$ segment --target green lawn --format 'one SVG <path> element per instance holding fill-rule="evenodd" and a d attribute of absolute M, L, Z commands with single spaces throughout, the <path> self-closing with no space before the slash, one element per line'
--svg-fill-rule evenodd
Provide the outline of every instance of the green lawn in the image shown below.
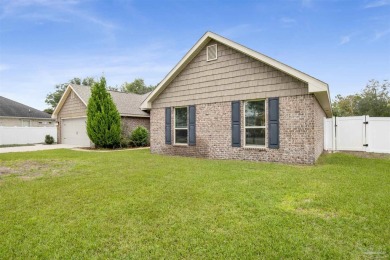
<path fill-rule="evenodd" d="M 151 155 L 148 150 L 109 152 L 85 152 L 65 150 L 52 150 L 29 153 L 0 154 L 0 259 L 17 258 L 75 259 L 82 258 L 188 258 L 267 258 L 334 259 L 341 258 L 366 259 L 390 257 L 390 158 L 375 159 L 361 158 L 341 153 L 322 156 L 316 166 L 305 166 L 237 161 L 224 161 Z"/>

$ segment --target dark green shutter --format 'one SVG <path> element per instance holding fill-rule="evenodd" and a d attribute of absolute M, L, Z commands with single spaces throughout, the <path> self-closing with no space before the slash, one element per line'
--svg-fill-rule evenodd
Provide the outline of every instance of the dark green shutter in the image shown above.
<path fill-rule="evenodd" d="M 241 145 L 241 131 L 240 122 L 241 124 L 240 115 L 240 101 L 233 101 L 232 104 L 232 146 L 235 147 L 240 147 Z"/>
<path fill-rule="evenodd" d="M 194 105 L 190 106 L 189 107 L 189 135 L 188 144 L 192 146 L 196 145 L 196 109 Z"/>
<path fill-rule="evenodd" d="M 279 147 L 279 98 L 275 97 L 277 98 L 269 98 L 268 101 L 268 109 L 269 113 L 268 117 L 269 123 L 269 128 L 268 130 L 269 134 L 269 138 L 268 147 L 272 149 L 278 149 Z"/>
<path fill-rule="evenodd" d="M 165 109 L 165 143 L 167 144 L 171 144 L 171 109 L 172 108 L 168 107 L 166 108 Z"/>

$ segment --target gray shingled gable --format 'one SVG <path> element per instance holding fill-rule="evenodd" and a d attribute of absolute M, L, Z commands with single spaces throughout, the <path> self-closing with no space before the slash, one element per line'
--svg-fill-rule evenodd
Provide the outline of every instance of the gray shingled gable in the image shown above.
<path fill-rule="evenodd" d="M 121 116 L 139 116 L 148 117 L 149 113 L 141 110 L 140 107 L 141 104 L 146 98 L 150 93 L 150 92 L 143 95 L 140 95 L 132 93 L 127 93 L 115 91 L 108 91 L 111 95 L 115 104 L 116 104 L 118 110 Z M 88 101 L 91 95 L 91 88 L 88 86 L 83 86 L 79 85 L 71 84 L 72 87 L 78 96 L 83 100 L 85 104 L 88 104 Z"/>
<path fill-rule="evenodd" d="M 1 96 L 0 97 L 0 116 L 5 117 L 10 117 L 31 118 L 35 118 L 50 119 L 51 115 L 42 111 L 36 109 L 20 103 Z"/>

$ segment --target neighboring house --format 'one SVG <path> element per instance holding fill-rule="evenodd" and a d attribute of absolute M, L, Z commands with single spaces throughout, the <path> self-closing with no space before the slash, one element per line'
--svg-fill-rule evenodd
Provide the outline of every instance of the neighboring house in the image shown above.
<path fill-rule="evenodd" d="M 191 156 L 222 159 L 233 159 L 313 164 L 323 151 L 324 145 L 323 125 L 324 117 L 331 117 L 331 108 L 328 88 L 327 84 L 295 69 L 264 55 L 211 32 L 207 32 L 190 50 L 140 106 L 142 110 L 150 111 L 151 131 L 151 153 Z"/>
<path fill-rule="evenodd" d="M 20 127 L 54 127 L 56 122 L 52 119 L 50 114 L 44 112 L 4 97 L 0 96 L 0 126 L 4 126 L 11 127 L 15 126 Z"/>
<path fill-rule="evenodd" d="M 85 147 L 93 145 L 92 144 L 87 134 L 86 128 L 87 112 L 87 107 L 88 101 L 91 95 L 91 88 L 87 86 L 83 86 L 70 84 L 66 89 L 62 97 L 53 113 L 52 117 L 55 118 L 58 124 L 57 139 L 59 143 L 78 145 Z M 136 126 L 144 126 L 149 130 L 150 126 L 149 119 L 149 113 L 141 110 L 140 105 L 149 93 L 141 95 L 130 93 L 126 93 L 115 91 L 108 91 L 111 95 L 121 116 L 122 128 L 122 132 L 125 134 L 129 134 Z"/>

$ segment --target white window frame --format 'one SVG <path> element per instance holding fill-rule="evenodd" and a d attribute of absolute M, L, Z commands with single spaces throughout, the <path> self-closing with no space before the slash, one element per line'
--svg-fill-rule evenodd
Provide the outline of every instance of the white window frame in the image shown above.
<path fill-rule="evenodd" d="M 174 107 L 174 119 L 173 123 L 174 133 L 174 145 L 178 145 L 187 146 L 188 144 L 188 131 L 189 126 L 188 121 L 188 106 L 181 106 L 179 107 Z M 183 128 L 184 127 L 176 127 L 176 109 L 178 108 L 186 108 L 187 110 L 187 127 Z M 176 130 L 187 130 L 187 143 L 176 143 Z"/>
<path fill-rule="evenodd" d="M 217 44 L 214 44 L 207 46 L 206 51 L 206 55 L 207 57 L 206 56 L 207 61 L 211 61 L 219 59 L 218 58 L 218 46 Z M 209 59 L 209 54 L 208 56 L 209 52 L 209 48 L 215 46 L 216 50 L 216 57 L 212 59 Z"/>
<path fill-rule="evenodd" d="M 244 147 L 255 148 L 265 148 L 267 144 L 267 123 L 268 119 L 267 116 L 267 112 L 266 99 L 254 99 L 252 100 L 245 100 L 244 103 L 243 113 L 244 121 L 244 129 L 243 133 L 244 137 Z M 246 126 L 246 120 L 245 111 L 246 105 L 248 102 L 252 102 L 254 101 L 264 101 L 264 107 L 265 121 L 265 125 L 263 126 Z M 264 145 L 247 145 L 246 142 L 246 129 L 265 129 L 265 136 Z"/>

